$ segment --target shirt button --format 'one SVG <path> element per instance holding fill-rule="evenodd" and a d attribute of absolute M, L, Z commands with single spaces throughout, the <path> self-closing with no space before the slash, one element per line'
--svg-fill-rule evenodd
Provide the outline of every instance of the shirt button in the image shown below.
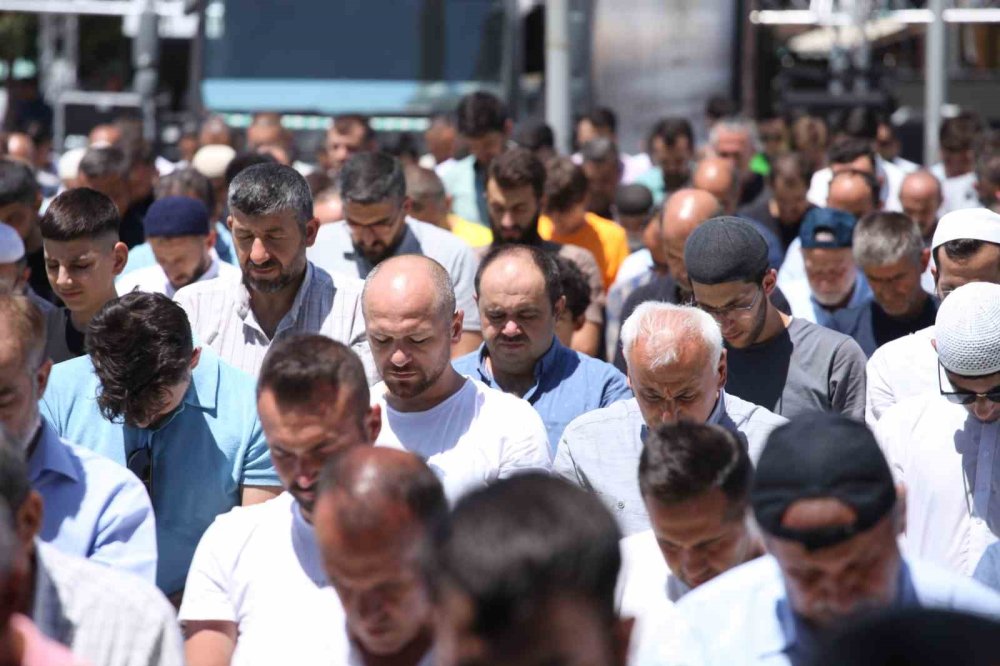
<path fill-rule="evenodd" d="M 617 507 L 619 510 L 624 509 L 625 505 L 626 504 L 622 501 L 618 501 L 617 503 Z"/>

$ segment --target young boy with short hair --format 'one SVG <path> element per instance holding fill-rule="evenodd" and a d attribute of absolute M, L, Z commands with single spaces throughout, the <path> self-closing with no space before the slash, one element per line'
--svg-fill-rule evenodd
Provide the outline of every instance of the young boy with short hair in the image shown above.
<path fill-rule="evenodd" d="M 47 335 L 47 353 L 56 363 L 83 355 L 85 333 L 91 319 L 107 302 L 116 298 L 115 277 L 121 273 L 128 261 L 128 248 L 119 240 L 120 215 L 117 207 L 109 197 L 89 188 L 76 188 L 61 193 L 50 204 L 40 222 L 47 276 L 54 292 L 66 304 L 49 317 Z"/>

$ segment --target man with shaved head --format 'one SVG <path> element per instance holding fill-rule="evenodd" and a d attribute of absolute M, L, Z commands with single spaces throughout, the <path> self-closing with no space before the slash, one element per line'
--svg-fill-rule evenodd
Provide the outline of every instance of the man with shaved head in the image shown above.
<path fill-rule="evenodd" d="M 257 663 L 313 663 L 319 654 L 347 654 L 347 638 L 329 630 L 330 620 L 341 611 L 322 570 L 313 529 L 319 474 L 325 462 L 335 453 L 351 447 L 370 447 L 380 430 L 380 408 L 369 406 L 369 392 L 362 363 L 349 348 L 324 336 L 299 334 L 283 338 L 272 346 L 261 369 L 257 390 L 257 407 L 275 468 L 286 492 L 269 502 L 219 516 L 203 535 L 192 562 L 179 615 L 185 632 L 186 661 L 192 666 Z"/>
<path fill-rule="evenodd" d="M 737 166 L 732 160 L 719 157 L 706 157 L 699 162 L 692 177 L 692 183 L 695 188 L 712 194 L 719 202 L 724 212 L 730 214 L 734 213 L 739 203 L 739 174 Z"/>
<path fill-rule="evenodd" d="M 848 170 L 835 173 L 830 182 L 827 204 L 828 207 L 844 211 L 849 213 L 858 219 L 880 208 L 878 181 L 870 174 L 863 171 Z"/>
<path fill-rule="evenodd" d="M 456 309 L 455 295 L 447 271 L 432 259 L 418 255 L 405 255 L 384 260 L 371 271 L 366 279 L 362 300 L 367 335 L 377 367 L 384 381 L 372 388 L 372 404 L 379 406 L 383 414 L 383 427 L 377 444 L 407 450 L 424 458 L 441 477 L 449 499 L 454 500 L 465 491 L 526 470 L 549 470 L 551 466 L 547 434 L 541 418 L 525 401 L 462 376 L 450 364 L 451 345 L 462 335 L 463 312 Z"/>
<path fill-rule="evenodd" d="M 316 531 L 324 570 L 341 603 L 343 618 L 322 618 L 331 632 L 350 644 L 347 660 L 333 660 L 329 663 L 363 664 L 386 663 L 408 666 L 428 663 L 432 640 L 432 607 L 420 574 L 420 558 L 431 529 L 445 518 L 448 508 L 443 489 L 431 468 L 414 454 L 381 447 L 357 447 L 335 454 L 323 474 L 316 506 Z"/>
<path fill-rule="evenodd" d="M 903 180 L 900 190 L 900 200 L 903 212 L 919 225 L 925 244 L 929 246 L 936 228 L 938 219 L 938 213 L 943 203 L 943 196 L 940 182 L 931 172 L 924 170 L 919 170 L 907 175 Z"/>

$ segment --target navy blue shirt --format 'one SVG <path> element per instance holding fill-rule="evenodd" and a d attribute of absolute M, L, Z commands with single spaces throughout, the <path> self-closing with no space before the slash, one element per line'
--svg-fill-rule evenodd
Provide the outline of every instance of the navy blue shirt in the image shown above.
<path fill-rule="evenodd" d="M 585 413 L 632 397 L 632 393 L 623 374 L 612 365 L 563 346 L 554 336 L 552 345 L 537 362 L 534 369 L 536 384 L 522 396 L 540 415 L 547 430 L 550 447 L 550 455 L 554 455 L 564 429 L 575 418 Z M 487 364 L 488 350 L 484 342 L 478 350 L 454 360 L 452 365 L 459 373 L 476 379 L 491 387 L 503 390 L 497 383 Z"/>

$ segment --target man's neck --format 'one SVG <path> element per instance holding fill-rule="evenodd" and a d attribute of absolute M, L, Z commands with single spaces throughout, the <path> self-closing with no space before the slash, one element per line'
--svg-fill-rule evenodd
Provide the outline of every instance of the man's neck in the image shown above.
<path fill-rule="evenodd" d="M 426 656 L 432 645 L 432 634 L 429 627 L 425 627 L 418 635 L 399 651 L 391 655 L 375 655 L 367 651 L 359 641 L 354 641 L 361 655 L 364 666 L 416 666 Z"/>
<path fill-rule="evenodd" d="M 770 341 L 786 330 L 792 321 L 792 317 L 781 312 L 768 301 L 766 305 L 767 309 L 765 324 L 759 336 L 752 344 L 756 345 Z"/>
<path fill-rule="evenodd" d="M 429 410 L 442 403 L 460 390 L 466 382 L 466 378 L 455 371 L 449 363 L 441 376 L 434 384 L 418 396 L 402 399 L 386 392 L 386 402 L 390 407 L 398 412 L 421 412 Z"/>
<path fill-rule="evenodd" d="M 116 299 L 117 295 L 113 288 L 110 292 L 105 294 L 104 298 L 100 300 L 101 306 L 95 309 L 82 310 L 78 311 L 70 311 L 70 317 L 72 324 L 77 331 L 82 332 L 86 332 L 88 326 L 91 320 L 104 305 L 112 300 Z"/>
<path fill-rule="evenodd" d="M 555 223 L 555 218 L 550 215 L 549 219 L 552 221 L 553 230 L 556 235 L 567 236 L 576 232 L 586 224 L 586 218 L 584 213 L 580 215 L 569 219 L 562 218 L 560 224 Z"/>
<path fill-rule="evenodd" d="M 891 318 L 896 320 L 905 322 L 917 319 L 921 315 L 931 295 L 921 289 L 914 304 L 907 312 L 897 316 L 892 316 Z"/>
<path fill-rule="evenodd" d="M 534 367 L 522 372 L 507 372 L 493 364 L 491 357 L 486 356 L 486 364 L 496 383 L 503 391 L 509 393 L 522 397 L 535 385 L 535 378 Z"/>
<path fill-rule="evenodd" d="M 295 281 L 282 289 L 272 293 L 266 293 L 250 288 L 250 306 L 257 322 L 269 340 L 273 337 L 281 321 L 290 310 L 305 278 L 305 270 L 302 275 Z"/>

